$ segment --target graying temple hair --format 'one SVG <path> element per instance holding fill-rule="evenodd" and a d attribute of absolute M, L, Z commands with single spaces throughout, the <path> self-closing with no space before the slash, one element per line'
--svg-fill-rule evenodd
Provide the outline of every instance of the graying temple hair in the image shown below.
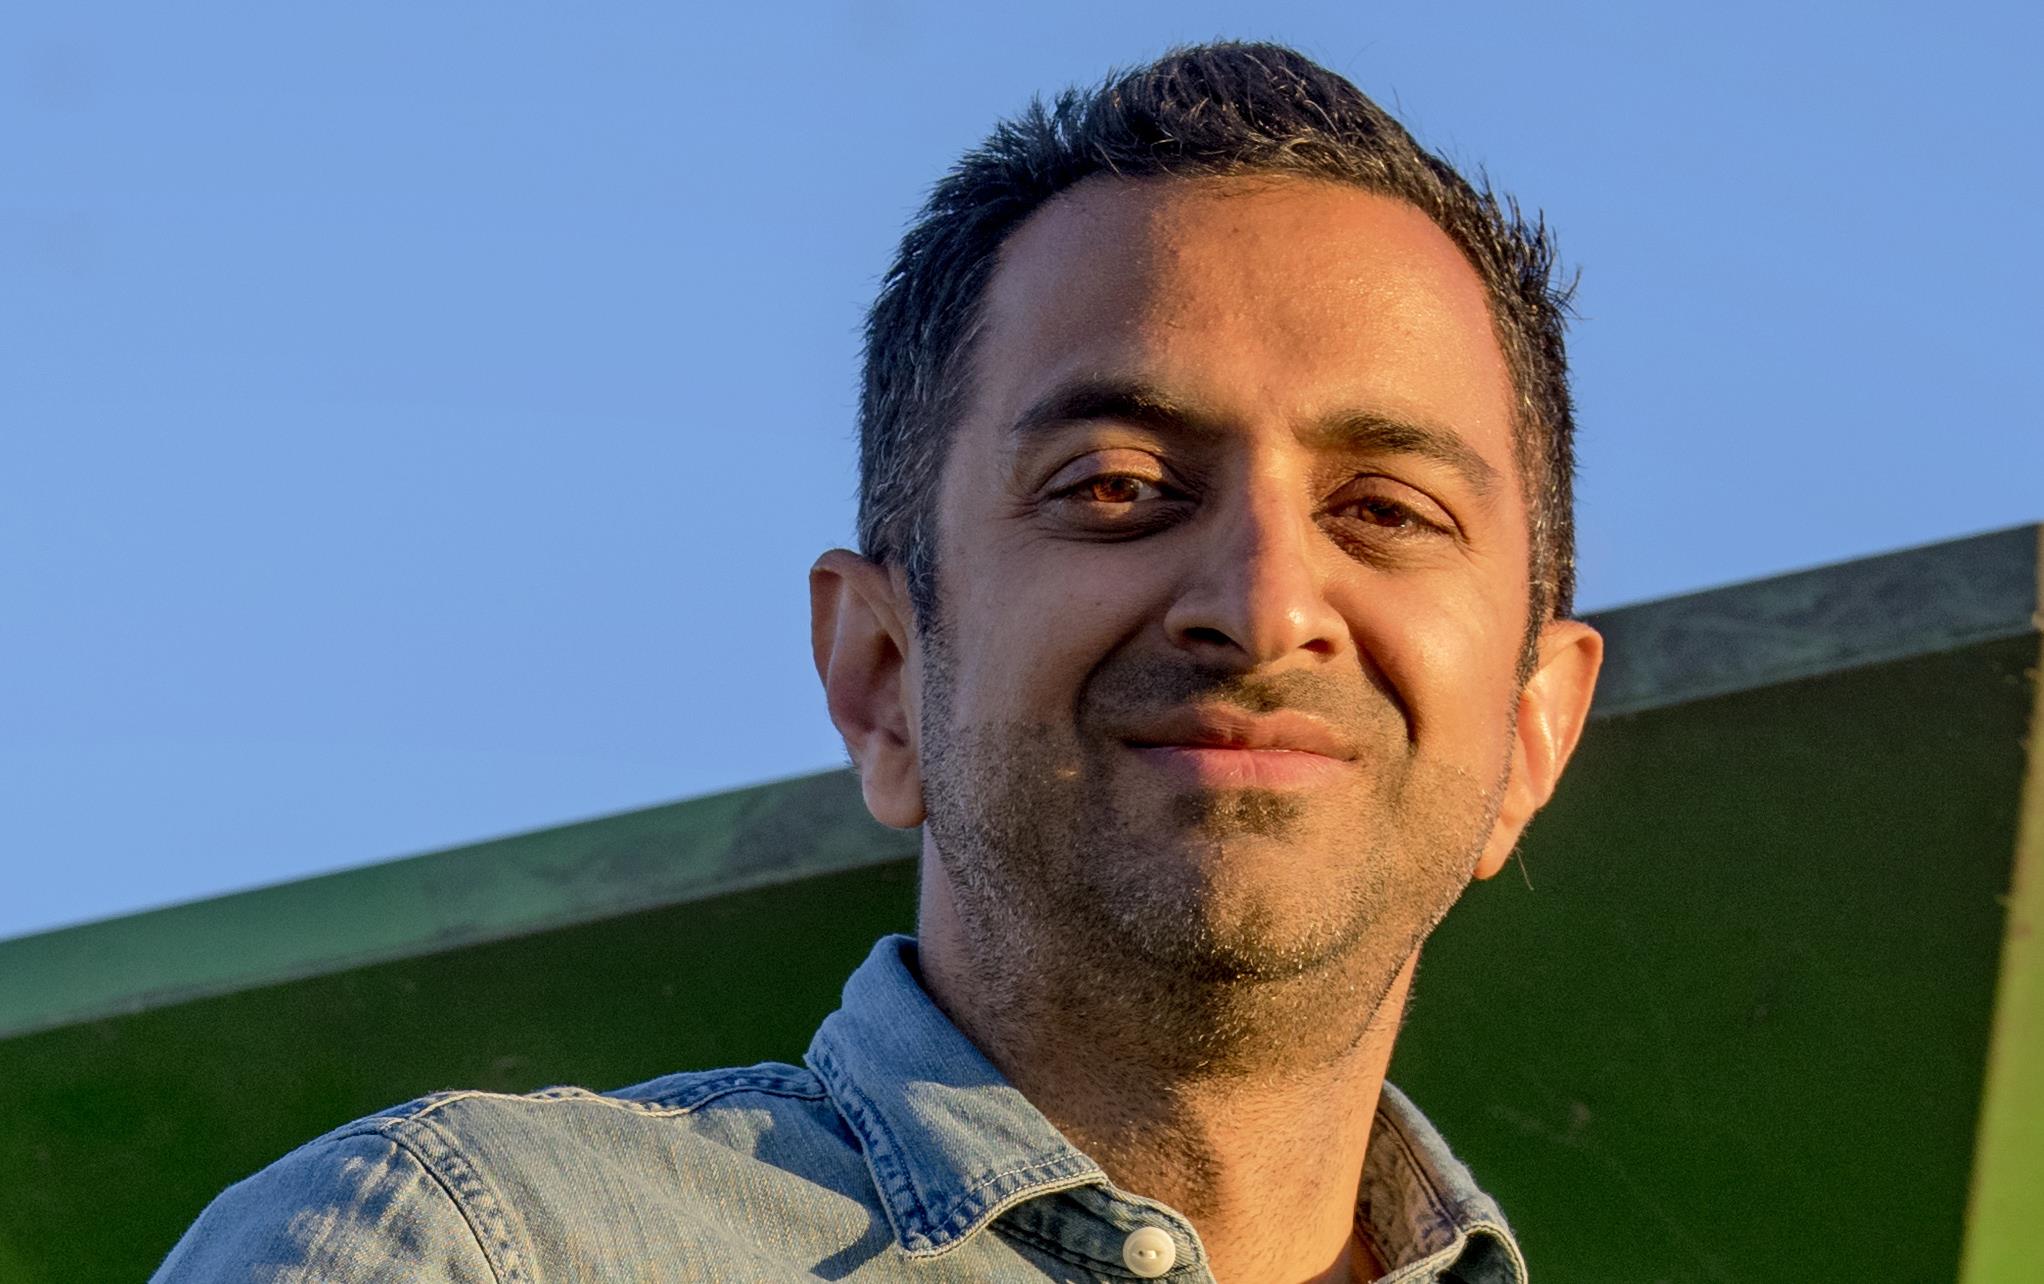
<path fill-rule="evenodd" d="M 866 557 L 903 568 L 920 631 L 934 624 L 937 588 L 935 549 L 938 482 L 955 425 L 967 406 L 975 334 L 985 292 L 1006 237 L 1052 197 L 1091 176 L 1152 177 L 1294 176 L 1345 183 L 1408 202 L 1429 216 L 1460 248 L 1487 287 L 1497 336 L 1518 394 L 1514 451 L 1529 517 L 1531 549 L 1528 650 L 1543 620 L 1571 613 L 1574 593 L 1573 420 L 1564 339 L 1572 286 L 1557 281 L 1554 243 L 1543 221 L 1523 219 L 1516 203 L 1464 178 L 1345 79 L 1290 49 L 1272 44 L 1219 43 L 1173 50 L 1148 66 L 1112 76 L 1093 89 L 1068 89 L 1000 124 L 939 181 L 904 238 L 868 316 L 860 420 L 859 543 Z"/>

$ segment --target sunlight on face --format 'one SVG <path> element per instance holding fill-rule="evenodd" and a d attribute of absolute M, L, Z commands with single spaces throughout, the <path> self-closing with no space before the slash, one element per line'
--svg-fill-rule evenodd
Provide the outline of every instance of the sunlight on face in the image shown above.
<path fill-rule="evenodd" d="M 1363 948 L 1382 955 L 1387 979 L 1460 892 L 1497 812 L 1527 608 L 1527 524 L 1512 457 L 1512 388 L 1479 279 L 1447 237 L 1412 207 L 1352 188 L 1294 180 L 1093 180 L 1050 203 L 1011 237 L 991 285 L 974 367 L 974 398 L 946 465 L 940 505 L 940 620 L 923 642 L 922 766 L 929 838 L 974 929 L 1030 950 L 1085 949 L 1105 934 L 1131 954 L 1180 970 L 1238 976 L 1291 975 Z"/>

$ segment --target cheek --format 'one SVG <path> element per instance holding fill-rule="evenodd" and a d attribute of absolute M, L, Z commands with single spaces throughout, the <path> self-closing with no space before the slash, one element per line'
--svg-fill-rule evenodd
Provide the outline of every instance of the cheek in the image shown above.
<path fill-rule="evenodd" d="M 958 664 L 953 708 L 964 720 L 1066 724 L 1075 710 L 1078 695 L 1090 673 L 1162 615 L 1159 558 L 1127 557 L 1128 548 L 1069 546 L 1053 557 L 987 558 L 969 584 L 946 585 L 947 616 Z"/>
<path fill-rule="evenodd" d="M 1379 672 L 1406 710 L 1411 741 L 1420 752 L 1460 758 L 1475 752 L 1491 753 L 1510 705 L 1523 618 L 1508 607 L 1471 586 L 1421 582 L 1421 577 L 1385 577 L 1355 591 L 1346 611 L 1364 664 Z"/>

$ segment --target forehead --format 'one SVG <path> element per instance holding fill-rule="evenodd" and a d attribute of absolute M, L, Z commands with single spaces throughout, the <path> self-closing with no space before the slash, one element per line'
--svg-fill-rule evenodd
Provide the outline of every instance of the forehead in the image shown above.
<path fill-rule="evenodd" d="M 1508 369 L 1497 344 L 1484 284 L 1453 242 L 1417 208 L 1396 199 L 1345 185 L 1291 178 L 1127 180 L 1105 177 L 1083 181 L 1033 214 L 1007 241 L 988 289 L 975 359 L 975 418 L 1005 418 L 1066 380 L 1133 377 L 1216 407 L 1245 423 L 1309 418 L 1357 409 L 1444 425 L 1508 469 L 1513 397 Z"/>

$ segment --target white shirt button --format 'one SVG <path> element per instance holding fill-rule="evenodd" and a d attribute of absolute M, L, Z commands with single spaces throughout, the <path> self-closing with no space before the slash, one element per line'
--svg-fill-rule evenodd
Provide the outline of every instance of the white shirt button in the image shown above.
<path fill-rule="evenodd" d="M 1128 1269 L 1140 1278 L 1153 1278 L 1163 1276 L 1171 1270 L 1176 1261 L 1176 1244 L 1167 1232 L 1154 1226 L 1146 1226 L 1137 1229 L 1128 1235 L 1123 1246 L 1123 1260 Z"/>

